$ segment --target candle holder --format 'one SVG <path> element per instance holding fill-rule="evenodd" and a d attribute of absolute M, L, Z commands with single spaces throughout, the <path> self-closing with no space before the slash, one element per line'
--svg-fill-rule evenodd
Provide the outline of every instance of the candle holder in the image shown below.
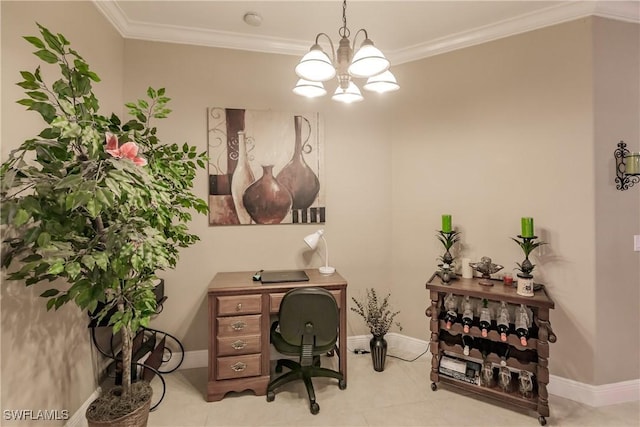
<path fill-rule="evenodd" d="M 512 238 L 521 248 L 526 257 L 522 263 L 515 263 L 518 265 L 518 269 L 521 273 L 517 273 L 518 279 L 518 286 L 517 293 L 524 296 L 533 296 L 534 292 L 533 275 L 530 273 L 534 270 L 535 266 L 529 259 L 529 256 L 533 250 L 542 245 L 547 244 L 540 241 L 536 242 L 537 236 L 525 237 L 519 234 L 516 238 Z"/>
<path fill-rule="evenodd" d="M 456 278 L 456 275 L 453 268 L 453 263 L 455 258 L 450 251 L 453 245 L 459 241 L 460 236 L 460 231 L 449 231 L 437 230 L 437 238 L 443 245 L 445 249 L 445 253 L 438 259 L 443 262 L 437 265 L 440 269 L 438 275 L 441 279 L 443 283 L 447 283 Z"/>
<path fill-rule="evenodd" d="M 616 163 L 616 176 L 615 181 L 616 185 L 616 189 L 624 191 L 631 187 L 635 184 L 640 182 L 640 175 L 638 175 L 637 164 L 637 153 L 632 153 L 626 148 L 627 144 L 622 141 L 616 145 L 619 147 L 614 151 L 614 156 Z M 636 167 L 632 167 L 634 160 Z M 630 164 L 626 165 L 628 161 Z"/>

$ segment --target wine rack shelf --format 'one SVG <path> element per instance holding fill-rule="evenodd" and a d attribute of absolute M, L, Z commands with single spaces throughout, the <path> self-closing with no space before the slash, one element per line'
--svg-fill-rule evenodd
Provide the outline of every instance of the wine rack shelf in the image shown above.
<path fill-rule="evenodd" d="M 549 310 L 554 308 L 554 303 L 544 286 L 535 292 L 534 297 L 526 297 L 518 295 L 515 288 L 502 285 L 498 281 L 493 287 L 480 286 L 478 278 L 468 279 L 461 278 L 445 284 L 441 282 L 439 276 L 435 275 L 425 284 L 431 300 L 425 314 L 430 318 L 431 345 L 430 349 L 432 356 L 430 378 L 432 382 L 431 388 L 435 391 L 440 383 L 453 388 L 493 398 L 510 405 L 537 411 L 539 424 L 546 425 L 549 410 L 547 386 L 549 379 L 548 365 L 549 351 L 549 343 L 555 343 L 557 338 L 551 327 L 549 320 Z M 477 315 L 467 334 L 464 331 L 459 312 L 456 321 L 447 328 L 447 323 L 444 319 L 446 310 L 444 301 L 447 294 L 452 294 L 458 298 L 486 299 L 494 303 L 505 302 L 512 305 L 524 304 L 533 316 L 527 345 L 523 346 L 515 333 L 514 324 L 510 325 L 506 342 L 501 341 L 494 319 L 486 337 L 482 337 Z M 440 373 L 440 366 L 443 356 L 453 356 L 457 358 L 481 364 L 486 363 L 496 368 L 506 366 L 511 373 L 512 377 L 509 387 L 505 389 L 496 383 L 473 384 Z M 473 342 L 479 341 L 510 350 L 501 358 L 498 354 L 472 346 L 465 355 L 463 340 L 464 335 L 471 337 Z M 519 389 L 518 377 L 526 373 L 530 374 L 533 382 L 531 390 L 524 395 Z"/>

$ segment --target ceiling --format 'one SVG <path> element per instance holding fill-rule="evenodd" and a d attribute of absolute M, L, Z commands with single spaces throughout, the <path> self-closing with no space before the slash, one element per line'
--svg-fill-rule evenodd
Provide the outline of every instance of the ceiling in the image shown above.
<path fill-rule="evenodd" d="M 581 1 L 530 1 L 526 0 L 500 1 L 408 1 L 398 0 L 376 1 L 349 0 L 346 11 L 347 25 L 353 37 L 359 28 L 365 28 L 371 40 L 395 63 L 402 63 L 547 26 L 592 15 L 640 23 L 640 1 Z M 335 0 L 314 1 L 310 0 L 286 1 L 211 1 L 123 0 L 103 1 L 93 0 L 96 6 L 125 38 L 148 40 L 296 55 L 304 54 L 313 43 L 317 33 L 325 32 L 337 43 L 339 29 L 342 25 L 342 2 Z M 260 26 L 250 26 L 242 20 L 246 12 L 256 12 L 263 18 Z M 359 35 L 358 43 L 364 39 Z"/>

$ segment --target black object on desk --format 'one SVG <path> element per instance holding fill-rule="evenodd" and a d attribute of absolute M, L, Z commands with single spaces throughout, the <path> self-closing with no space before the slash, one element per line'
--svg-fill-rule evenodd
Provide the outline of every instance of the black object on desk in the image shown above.
<path fill-rule="evenodd" d="M 294 282 L 300 282 L 309 281 L 309 278 L 305 271 L 301 270 L 280 270 L 278 271 L 262 271 L 260 279 L 263 284 L 275 283 Z"/>

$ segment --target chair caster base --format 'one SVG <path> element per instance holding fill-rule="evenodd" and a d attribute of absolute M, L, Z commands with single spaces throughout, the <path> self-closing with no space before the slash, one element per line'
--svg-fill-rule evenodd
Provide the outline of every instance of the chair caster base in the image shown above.
<path fill-rule="evenodd" d="M 342 390 L 346 389 L 347 388 L 347 384 L 345 380 L 344 379 L 340 379 L 342 380 L 339 380 L 339 389 Z"/>
<path fill-rule="evenodd" d="M 271 402 L 274 401 L 275 397 L 275 392 L 271 391 L 268 391 L 266 397 L 267 402 Z"/>
<path fill-rule="evenodd" d="M 320 408 L 318 404 L 319 403 L 313 402 L 310 406 L 310 410 L 311 414 L 315 415 L 319 413 Z"/>
<path fill-rule="evenodd" d="M 547 423 L 546 418 L 543 416 L 539 416 L 538 420 L 540 425 L 543 426 L 545 426 Z"/>

